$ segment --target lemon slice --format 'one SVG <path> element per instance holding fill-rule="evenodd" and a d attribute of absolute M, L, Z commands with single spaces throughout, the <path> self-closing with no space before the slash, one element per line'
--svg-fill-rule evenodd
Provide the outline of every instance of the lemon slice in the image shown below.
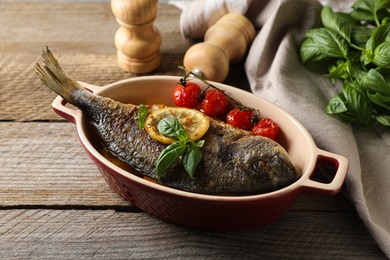
<path fill-rule="evenodd" d="M 157 127 L 160 120 L 167 117 L 173 117 L 178 119 L 180 123 L 184 128 L 187 132 L 189 140 L 196 141 L 200 140 L 207 131 L 210 125 L 210 121 L 209 117 L 208 117 L 198 110 L 180 107 L 165 107 L 160 109 L 154 110 L 148 115 L 145 121 L 145 129 L 150 136 L 155 140 L 160 142 L 164 144 L 170 144 L 178 140 L 166 136 L 160 133 Z"/>

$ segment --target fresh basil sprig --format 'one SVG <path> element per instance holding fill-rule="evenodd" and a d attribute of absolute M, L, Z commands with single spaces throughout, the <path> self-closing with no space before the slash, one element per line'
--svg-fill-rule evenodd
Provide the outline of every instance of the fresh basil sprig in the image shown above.
<path fill-rule="evenodd" d="M 180 160 L 184 168 L 190 177 L 193 177 L 195 170 L 196 166 L 198 165 L 202 158 L 201 148 L 204 144 L 204 140 L 202 140 L 195 142 L 188 139 L 188 135 L 186 131 L 177 118 L 170 117 L 166 117 L 159 121 L 157 127 L 160 133 L 167 136 L 177 139 L 178 141 L 175 142 L 166 147 L 159 156 L 156 165 L 157 177 L 159 178 L 163 176 L 168 168 L 172 166 L 176 162 Z"/>
<path fill-rule="evenodd" d="M 321 14 L 322 27 L 309 30 L 300 48 L 301 61 L 306 64 L 320 62 L 328 66 L 326 76 L 334 80 L 340 80 L 343 84 L 341 92 L 330 100 L 326 108 L 327 113 L 345 120 L 371 126 L 375 121 L 390 127 L 390 5 L 390 0 L 358 0 L 352 5 L 353 11 L 349 13 L 337 13 L 327 6 L 323 7 Z"/>
<path fill-rule="evenodd" d="M 142 129 L 144 128 L 146 117 L 148 116 L 149 112 L 149 111 L 145 105 L 141 104 L 140 103 L 138 114 L 136 117 L 137 121 L 138 119 L 139 128 Z"/>

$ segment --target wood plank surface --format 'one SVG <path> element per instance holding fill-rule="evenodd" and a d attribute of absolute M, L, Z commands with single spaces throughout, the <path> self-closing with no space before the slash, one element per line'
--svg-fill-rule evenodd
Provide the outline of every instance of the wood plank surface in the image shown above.
<path fill-rule="evenodd" d="M 0 119 L 5 120 L 30 121 L 37 120 L 63 120 L 49 111 L 50 104 L 56 95 L 41 84 L 35 74 L 34 64 L 41 60 L 41 52 L 45 45 L 49 46 L 69 74 L 75 79 L 97 85 L 105 85 L 120 80 L 136 76 L 121 70 L 116 64 L 116 49 L 114 45 L 114 35 L 119 25 L 111 12 L 110 3 L 48 3 L 44 2 L 34 3 L 0 3 L 0 11 L 4 14 L 0 16 L 0 23 L 2 27 L 0 31 L 0 80 L 1 84 L 0 93 L 0 101 L 4 109 L 0 110 Z M 164 38 L 161 49 L 163 57 L 163 62 L 155 74 L 182 75 L 177 66 L 182 64 L 182 55 L 191 43 L 180 37 L 178 21 L 179 10 L 162 4 L 156 24 Z"/>
<path fill-rule="evenodd" d="M 191 229 L 164 222 L 156 218 L 143 213 L 132 213 L 109 210 L 4 210 L 0 212 L 0 258 L 27 259 L 97 259 L 132 259 L 136 258 L 181 259 L 293 259 L 385 259 L 377 253 L 376 243 L 367 237 L 364 228 L 360 225 L 356 215 L 349 213 L 341 213 L 337 214 L 338 221 L 328 221 L 336 216 L 332 213 L 324 212 L 314 215 L 303 212 L 295 212 L 286 216 L 278 222 L 270 226 L 251 231 L 233 232 L 211 232 Z"/>
<path fill-rule="evenodd" d="M 94 206 L 98 205 L 113 206 L 126 206 L 130 204 L 124 201 L 110 189 L 96 167 L 83 149 L 78 139 L 74 123 L 60 123 L 52 124 L 45 122 L 43 123 L 2 123 L 0 130 L 0 151 L 2 155 L 0 159 L 0 202 L 1 206 L 30 205 L 75 205 Z"/>
<path fill-rule="evenodd" d="M 64 68 L 74 79 L 101 86 L 121 80 L 137 76 L 124 71 L 117 66 L 116 57 L 116 49 L 113 42 L 115 31 L 119 26 L 111 12 L 109 3 L 48 3 L 44 2 L 34 3 L 0 3 L 0 10 L 5 15 L 0 15 L 0 23 L 2 27 L 0 31 L 0 102 L 3 108 L 0 112 L 0 119 L 12 121 L 63 120 L 48 109 L 52 100 L 56 95 L 41 84 L 35 74 L 34 65 L 41 60 L 41 52 L 45 45 L 49 46 Z M 176 66 L 182 65 L 183 54 L 193 42 L 183 39 L 180 34 L 179 23 L 180 11 L 172 6 L 160 5 L 159 14 L 156 20 L 155 25 L 163 36 L 161 49 L 162 55 L 162 65 L 152 74 L 159 75 L 184 75 Z M 244 72 L 242 64 L 237 64 L 232 67 L 226 83 L 238 87 L 249 90 L 249 85 Z M 31 28 L 40 28 L 35 31 Z"/>
<path fill-rule="evenodd" d="M 78 80 L 98 85 L 105 85 L 119 80 L 138 76 L 123 71 L 116 65 L 116 51 L 113 40 L 118 25 L 111 11 L 109 2 L 55 2 L 45 1 L 0 2 L 0 213 L 0 259 L 127 259 L 131 258 L 198 259 L 212 258 L 229 259 L 243 258 L 248 259 L 286 259 L 386 259 L 360 220 L 352 204 L 341 194 L 331 197 L 301 194 L 286 216 L 272 225 L 255 230 L 242 232 L 210 232 L 191 229 L 164 222 L 139 210 L 113 192 L 83 149 L 78 139 L 75 126 L 57 115 L 51 110 L 50 105 L 55 95 L 41 84 L 35 75 L 34 64 L 39 61 L 42 48 L 48 45 L 72 77 Z M 179 27 L 180 10 L 166 4 L 160 4 L 158 16 L 155 23 L 163 38 L 161 50 L 163 58 L 162 65 L 152 74 L 161 75 L 183 75 L 176 67 L 181 64 L 184 53 L 193 42 L 181 38 Z M 227 84 L 249 90 L 249 86 L 242 63 L 231 66 Z"/>

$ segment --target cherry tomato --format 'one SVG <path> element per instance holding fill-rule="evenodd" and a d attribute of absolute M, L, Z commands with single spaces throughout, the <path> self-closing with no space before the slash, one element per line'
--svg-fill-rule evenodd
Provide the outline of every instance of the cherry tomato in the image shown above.
<path fill-rule="evenodd" d="M 258 135 L 270 138 L 271 139 L 276 140 L 279 134 L 279 125 L 273 121 L 274 120 L 268 118 L 264 118 L 256 124 L 257 125 L 253 127 L 252 132 L 254 135 Z"/>
<path fill-rule="evenodd" d="M 251 130 L 254 126 L 252 122 L 253 116 L 253 111 L 249 110 L 242 110 L 239 108 L 235 108 L 228 113 L 226 117 L 226 121 L 227 123 L 244 130 Z"/>
<path fill-rule="evenodd" d="M 220 91 L 216 89 L 209 89 L 205 94 L 205 96 L 201 103 L 200 110 L 207 115 L 214 117 L 222 116 L 225 112 L 226 114 L 227 106 L 228 104 L 227 99 L 224 94 Z"/>
<path fill-rule="evenodd" d="M 195 83 L 191 82 L 186 82 L 185 85 L 179 84 L 176 86 L 173 92 L 172 97 L 175 104 L 180 107 L 193 108 L 197 107 L 200 104 L 202 95 L 200 87 Z"/>

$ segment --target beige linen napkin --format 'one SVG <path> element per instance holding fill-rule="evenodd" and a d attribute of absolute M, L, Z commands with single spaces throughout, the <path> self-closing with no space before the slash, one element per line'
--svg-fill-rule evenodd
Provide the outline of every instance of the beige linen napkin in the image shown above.
<path fill-rule="evenodd" d="M 299 57 L 299 46 L 304 37 L 307 30 L 319 23 L 319 15 L 322 5 L 314 0 L 290 0 L 270 1 L 268 5 L 264 7 L 265 0 L 247 0 L 235 1 L 235 5 L 230 4 L 234 1 L 223 0 L 213 1 L 198 0 L 192 2 L 183 11 L 181 18 L 181 29 L 184 37 L 191 38 L 201 38 L 208 26 L 208 21 L 214 21 L 227 12 L 238 12 L 246 15 L 260 30 L 251 46 L 245 63 L 245 67 L 250 84 L 253 93 L 271 101 L 293 114 L 309 130 L 319 148 L 345 156 L 349 159 L 350 165 L 345 185 L 348 196 L 354 204 L 359 215 L 378 244 L 385 254 L 390 258 L 390 130 L 385 128 L 378 130 L 354 126 L 336 119 L 325 114 L 324 109 L 328 101 L 338 90 L 338 86 L 333 85 L 330 81 L 321 75 L 311 72 L 301 64 Z M 333 1 L 327 1 L 337 10 L 350 6 L 350 2 Z M 208 2 L 214 2 L 211 6 Z"/>

